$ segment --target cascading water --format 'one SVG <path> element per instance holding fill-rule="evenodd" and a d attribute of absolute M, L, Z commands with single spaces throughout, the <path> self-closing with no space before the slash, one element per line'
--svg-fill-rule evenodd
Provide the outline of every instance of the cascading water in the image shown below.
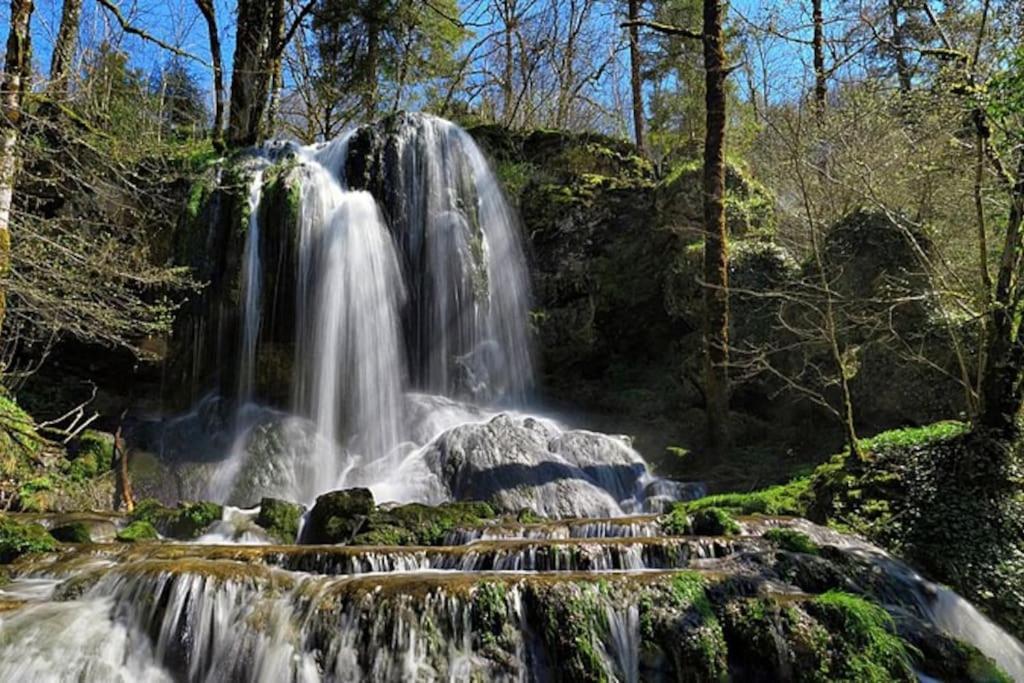
<path fill-rule="evenodd" d="M 248 226 L 243 257 L 242 286 L 243 295 L 242 306 L 242 322 L 241 355 L 239 374 L 238 400 L 241 406 L 253 398 L 254 380 L 256 372 L 256 350 L 262 319 L 262 277 L 260 251 L 260 231 L 259 208 L 263 178 L 263 168 L 257 168 L 251 177 L 248 198 Z"/>

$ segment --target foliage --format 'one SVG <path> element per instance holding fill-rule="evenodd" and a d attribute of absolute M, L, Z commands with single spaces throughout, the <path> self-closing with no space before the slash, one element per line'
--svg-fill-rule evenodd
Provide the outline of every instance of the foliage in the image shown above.
<path fill-rule="evenodd" d="M 43 442 L 36 430 L 35 421 L 10 396 L 5 389 L 0 388 L 0 478 L 14 478 L 22 476 L 31 471 L 33 462 L 42 449 Z"/>
<path fill-rule="evenodd" d="M 23 524 L 5 515 L 0 515 L 0 564 L 12 562 L 23 554 L 53 551 L 56 547 L 56 541 L 41 525 L 30 523 Z"/>

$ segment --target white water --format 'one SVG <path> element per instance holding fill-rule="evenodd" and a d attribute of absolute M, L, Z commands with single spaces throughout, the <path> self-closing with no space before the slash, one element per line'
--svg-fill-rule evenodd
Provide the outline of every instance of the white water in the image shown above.
<path fill-rule="evenodd" d="M 253 398 L 256 369 L 256 359 L 257 346 L 262 320 L 262 265 L 260 255 L 260 229 L 259 210 L 260 198 L 262 193 L 263 169 L 259 168 L 253 173 L 250 183 L 248 199 L 248 225 L 243 256 L 242 281 L 242 325 L 241 356 L 239 372 L 238 399 L 241 406 Z"/>

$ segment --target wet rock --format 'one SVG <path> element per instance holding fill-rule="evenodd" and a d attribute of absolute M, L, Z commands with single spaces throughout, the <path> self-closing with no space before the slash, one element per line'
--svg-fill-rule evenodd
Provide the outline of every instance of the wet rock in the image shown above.
<path fill-rule="evenodd" d="M 279 542 L 288 544 L 294 543 L 297 539 L 301 518 L 306 509 L 304 506 L 279 499 L 265 497 L 261 500 L 259 513 L 255 523 L 262 527 Z"/>
<path fill-rule="evenodd" d="M 221 519 L 224 508 L 219 504 L 207 501 L 191 503 L 180 503 L 177 508 L 166 508 L 157 501 L 149 499 L 139 503 L 132 514 L 133 522 L 145 522 L 165 536 L 181 540 L 191 540 L 197 538 L 215 522 Z"/>
<path fill-rule="evenodd" d="M 91 543 L 92 539 L 88 526 L 81 522 L 74 522 L 67 524 L 55 527 L 50 531 L 51 535 L 57 540 L 63 543 Z"/>
<path fill-rule="evenodd" d="M 301 541 L 308 544 L 325 544 L 348 543 L 362 529 L 367 519 L 374 511 L 375 505 L 372 493 L 366 488 L 356 488 L 326 493 L 318 497 L 308 516 Z"/>
<path fill-rule="evenodd" d="M 424 456 L 427 467 L 438 478 L 448 497 L 458 500 L 489 500 L 500 510 L 514 514 L 526 508 L 547 517 L 614 516 L 631 507 L 639 506 L 647 477 L 646 467 L 639 455 L 631 449 L 625 439 L 580 430 L 563 431 L 551 423 L 533 418 L 501 414 L 486 423 L 461 425 L 445 432 L 430 445 Z"/>

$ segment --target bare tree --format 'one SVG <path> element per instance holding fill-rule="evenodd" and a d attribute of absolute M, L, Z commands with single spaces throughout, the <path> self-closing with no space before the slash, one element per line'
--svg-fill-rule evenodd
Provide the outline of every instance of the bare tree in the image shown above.
<path fill-rule="evenodd" d="M 644 109 L 642 89 L 642 58 L 639 46 L 639 27 L 636 23 L 639 19 L 639 12 L 640 0 L 628 0 L 628 11 L 630 51 L 630 76 L 632 100 L 632 111 L 635 142 L 642 155 L 645 151 L 644 144 Z"/>
<path fill-rule="evenodd" d="M 11 0 L 10 23 L 2 79 L 0 86 L 0 277 L 6 278 L 10 267 L 10 222 L 15 183 L 19 164 L 18 151 L 19 128 L 22 116 L 22 101 L 29 82 L 30 58 L 30 24 L 33 7 L 33 0 Z M 0 289 L 0 325 L 2 325 L 6 310 L 6 287 Z"/>
<path fill-rule="evenodd" d="M 196 5 L 205 20 L 207 27 L 214 83 L 214 120 L 211 136 L 215 149 L 221 149 L 223 145 L 223 135 L 225 100 L 226 93 L 224 83 L 222 63 L 222 54 L 214 4 L 212 0 L 195 0 Z"/>

